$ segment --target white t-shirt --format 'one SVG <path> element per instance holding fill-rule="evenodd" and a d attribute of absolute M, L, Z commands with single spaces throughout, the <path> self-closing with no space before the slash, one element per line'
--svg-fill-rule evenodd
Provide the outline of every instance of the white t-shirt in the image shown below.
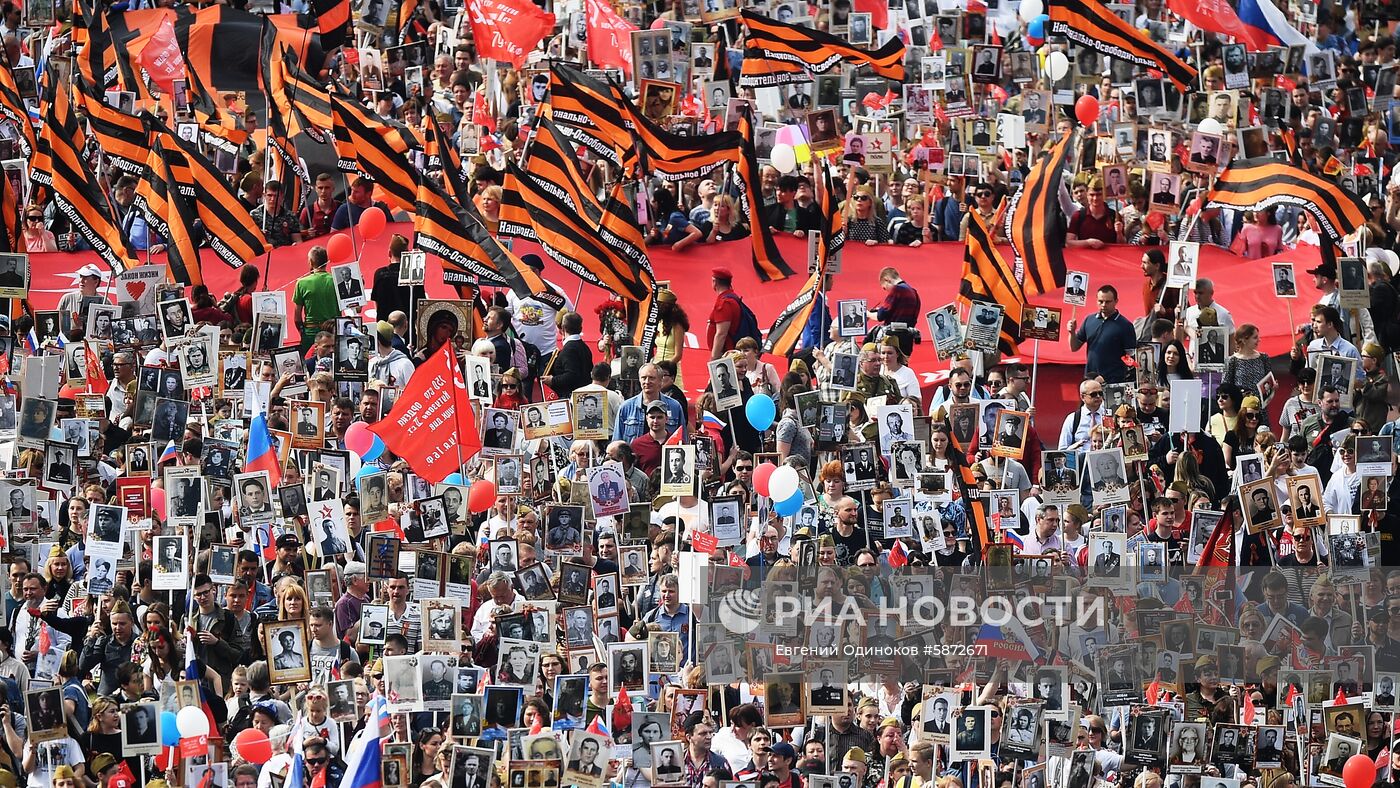
<path fill-rule="evenodd" d="M 513 292 L 507 291 L 507 304 L 512 316 L 512 324 L 520 339 L 534 346 L 543 354 L 548 355 L 556 350 L 558 339 L 558 328 L 555 321 L 559 310 L 533 298 L 520 298 Z M 574 304 L 561 288 L 546 280 L 545 284 L 563 296 L 566 310 L 570 311 L 574 310 Z"/>
<path fill-rule="evenodd" d="M 46 788 L 53 784 L 53 773 L 59 765 L 67 765 L 75 768 L 85 762 L 81 748 L 73 738 L 65 736 L 64 738 L 38 744 L 39 751 L 35 751 L 36 743 L 30 742 L 25 743 L 25 758 L 32 752 L 35 754 L 35 769 L 28 774 L 28 788 Z"/>

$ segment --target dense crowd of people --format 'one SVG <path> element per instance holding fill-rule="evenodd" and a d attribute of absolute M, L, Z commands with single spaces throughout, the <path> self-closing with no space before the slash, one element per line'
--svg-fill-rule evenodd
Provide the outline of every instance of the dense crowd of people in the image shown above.
<path fill-rule="evenodd" d="M 0 425 L 7 447 L 0 493 L 9 584 L 0 636 L 0 785 L 459 788 L 801 788 L 1085 788 L 1105 782 L 1142 788 L 1394 788 L 1400 671 L 1400 577 L 1392 535 L 1396 432 L 1400 183 L 1390 175 L 1400 134 L 1395 24 L 1371 3 L 1297 2 L 1246 17 L 1282 44 L 1255 48 L 1197 27 L 1159 0 L 1110 7 L 1200 70 L 1185 93 L 1155 71 L 1047 36 L 1044 16 L 1000 3 L 759 3 L 753 9 L 873 48 L 896 36 L 906 43 L 902 86 L 849 66 L 782 88 L 738 88 L 745 50 L 732 3 L 618 5 L 633 26 L 627 88 L 654 122 L 691 135 L 732 128 L 743 105 L 756 115 L 761 208 L 719 175 L 647 184 L 637 202 L 647 244 L 692 254 L 760 231 L 803 237 L 830 226 L 823 204 L 842 214 L 847 247 L 960 243 L 979 225 L 1004 243 L 1001 215 L 1049 143 L 1077 133 L 1052 234 L 1067 247 L 1142 246 L 1142 281 L 1086 284 L 1071 271 L 1063 297 L 1086 315 L 1064 321 L 1064 340 L 1085 359 L 1077 406 L 1054 424 L 1036 414 L 1032 365 L 954 346 L 973 331 L 969 316 L 925 309 L 958 293 L 922 293 L 887 266 L 868 313 L 833 314 L 831 301 L 870 296 L 874 284 L 831 277 L 785 358 L 766 352 L 760 324 L 724 267 L 693 263 L 713 284 L 713 303 L 684 302 L 661 289 L 654 346 L 626 346 L 534 253 L 521 256 L 558 300 L 487 288 L 466 307 L 426 300 L 424 265 L 406 234 L 391 237 L 387 261 L 332 262 L 327 240 L 382 205 L 372 181 L 314 169 L 301 204 L 289 204 L 258 133 L 224 163 L 241 202 L 273 246 L 306 245 L 307 272 L 288 287 L 271 286 L 248 264 L 227 293 L 85 263 L 57 301 L 24 285 L 57 257 L 0 257 L 0 295 L 18 299 Z M 499 226 L 503 176 L 548 106 L 546 58 L 584 60 L 603 4 L 554 4 L 557 24 L 521 69 L 480 57 L 469 8 L 372 0 L 354 9 L 359 44 L 331 51 L 317 78 L 409 130 L 436 123 L 467 163 L 468 191 L 492 232 Z M 416 372 L 447 346 L 461 369 L 480 444 L 447 479 L 431 482 L 367 429 L 403 409 Z M 1274 155 L 1360 195 L 1371 213 L 1338 260 L 1303 207 L 1206 208 L 1205 194 L 1232 158 Z M 1096 623 L 1004 626 L 775 619 L 772 596 L 787 593 L 872 613 L 903 599 L 1060 596 L 1106 602 Z M 1321 294 L 1287 355 L 1260 351 L 1261 325 L 1238 322 L 1198 270 L 1198 244 L 1265 261 L 1250 275 L 1289 298 L 1306 275 Z M 3 2 L 0 32 L 19 92 L 38 102 L 33 69 L 66 68 L 70 12 Z M 167 247 L 136 199 L 139 180 L 91 151 L 122 233 L 147 262 Z M 24 252 L 85 252 L 89 247 L 59 204 L 19 186 Z M 617 172 L 580 148 L 583 171 L 603 197 Z M 221 96 L 254 133 L 265 118 L 254 101 Z"/>

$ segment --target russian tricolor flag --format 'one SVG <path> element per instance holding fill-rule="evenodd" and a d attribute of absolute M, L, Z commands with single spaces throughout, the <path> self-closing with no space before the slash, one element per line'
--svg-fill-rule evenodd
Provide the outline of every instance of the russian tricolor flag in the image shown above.
<path fill-rule="evenodd" d="M 277 454 L 272 445 L 265 409 L 260 408 L 251 420 L 244 471 L 249 472 L 267 470 L 271 487 L 277 487 L 280 483 L 280 466 Z"/>
<path fill-rule="evenodd" d="M 1279 46 L 1304 45 L 1308 52 L 1316 51 L 1316 44 L 1289 23 L 1281 10 L 1274 4 L 1273 0 L 1238 0 L 1238 17 L 1253 32 L 1256 43 Z"/>
<path fill-rule="evenodd" d="M 343 785 L 347 788 L 382 788 L 381 770 L 382 752 L 382 730 L 388 719 L 385 701 L 377 696 L 370 701 L 369 714 L 364 728 L 354 737 L 346 751 L 346 766 Z"/>

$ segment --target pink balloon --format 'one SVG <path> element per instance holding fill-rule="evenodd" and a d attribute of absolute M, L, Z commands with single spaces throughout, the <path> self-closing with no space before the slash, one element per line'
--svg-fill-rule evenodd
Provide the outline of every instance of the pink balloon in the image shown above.
<path fill-rule="evenodd" d="M 164 521 L 167 519 L 166 495 L 163 488 L 153 487 L 151 490 L 151 508 L 159 520 Z"/>
<path fill-rule="evenodd" d="M 362 457 L 372 448 L 375 436 L 364 422 L 354 422 L 347 429 L 344 440 L 347 449 Z"/>
<path fill-rule="evenodd" d="M 387 218 L 383 210 L 376 206 L 370 206 L 361 213 L 358 223 L 358 230 L 365 239 L 373 239 L 382 234 L 386 227 Z"/>
<path fill-rule="evenodd" d="M 764 497 L 769 497 L 769 481 L 772 474 L 777 470 L 777 466 L 769 462 L 760 463 L 754 470 L 753 477 L 754 490 Z"/>

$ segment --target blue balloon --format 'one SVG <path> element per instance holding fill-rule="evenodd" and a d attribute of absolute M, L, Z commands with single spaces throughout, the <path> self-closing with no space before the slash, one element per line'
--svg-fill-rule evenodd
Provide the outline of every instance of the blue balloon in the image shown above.
<path fill-rule="evenodd" d="M 162 746 L 170 747 L 177 746 L 180 740 L 180 736 L 177 726 L 177 718 L 175 712 L 165 711 L 160 714 L 159 728 Z"/>
<path fill-rule="evenodd" d="M 378 435 L 375 435 L 371 447 L 362 458 L 366 462 L 372 462 L 378 459 L 387 448 Z"/>
<path fill-rule="evenodd" d="M 455 485 L 466 485 L 466 481 L 460 472 L 455 472 L 450 474 L 444 479 L 444 483 Z"/>
<path fill-rule="evenodd" d="M 779 515 L 788 516 L 795 514 L 800 510 L 804 502 L 803 493 L 799 490 L 786 500 L 778 502 L 774 505 L 774 509 Z"/>
<path fill-rule="evenodd" d="M 1031 20 L 1028 26 L 1028 37 L 1032 39 L 1043 40 L 1045 37 L 1045 25 L 1048 20 L 1048 15 L 1040 15 Z"/>
<path fill-rule="evenodd" d="M 746 415 L 749 422 L 755 430 L 762 432 L 772 425 L 776 415 L 776 406 L 771 397 L 765 394 L 756 394 L 748 400 L 745 406 Z"/>
<path fill-rule="evenodd" d="M 377 472 L 381 470 L 379 467 L 369 462 L 365 462 L 360 469 L 356 476 L 357 480 L 366 476 Z"/>

